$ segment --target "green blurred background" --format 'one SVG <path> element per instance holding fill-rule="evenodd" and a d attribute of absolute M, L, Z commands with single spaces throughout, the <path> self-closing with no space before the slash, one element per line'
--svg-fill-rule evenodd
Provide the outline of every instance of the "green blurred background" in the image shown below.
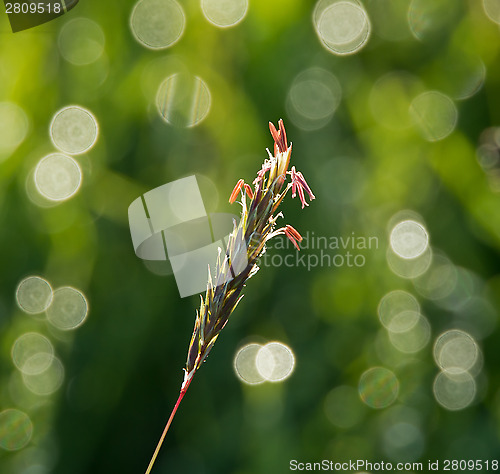
<path fill-rule="evenodd" d="M 251 182 L 272 145 L 267 123 L 283 117 L 293 149 L 292 164 L 302 171 L 317 198 L 303 211 L 298 200 L 284 200 L 284 219 L 305 235 L 332 237 L 378 237 L 377 248 L 353 250 L 363 256 L 363 266 L 266 266 L 248 283 L 245 297 L 188 392 L 167 437 L 153 473 L 244 474 L 288 472 L 290 458 L 303 461 L 364 459 L 389 462 L 500 458 L 500 334 L 496 320 L 500 301 L 500 132 L 500 79 L 500 13 L 494 2 L 475 0 L 372 0 L 354 4 L 369 17 L 370 34 L 354 54 L 333 55 L 331 23 L 334 2 L 317 2 L 251 0 L 244 20 L 230 28 L 219 28 L 205 19 L 199 0 L 181 2 L 186 26 L 178 42 L 163 50 L 147 49 L 133 37 L 129 20 L 136 1 L 81 2 L 58 20 L 12 35 L 6 14 L 0 18 L 0 174 L 0 413 L 0 473 L 143 473 L 178 394 L 199 296 L 180 299 L 174 278 L 135 257 L 128 226 L 127 207 L 145 191 L 185 176 L 197 174 L 209 212 L 239 212 L 226 201 L 238 178 Z M 72 198 L 55 204 L 42 199 L 33 184 L 33 170 L 42 157 L 55 151 L 48 128 L 56 111 L 75 103 L 91 111 L 100 125 L 95 147 L 75 158 L 82 170 L 82 186 Z M 40 275 L 54 287 L 71 286 L 84 293 L 90 310 L 84 324 L 73 331 L 59 331 L 42 315 L 28 316 L 16 303 L 16 289 L 24 277 Z M 455 327 L 470 334 L 480 357 L 466 384 L 473 398 L 460 401 L 460 385 L 446 389 L 440 404 L 435 380 L 439 372 L 432 350 L 438 335 Z M 11 359 L 14 341 L 29 331 L 48 337 L 65 372 L 61 387 L 46 395 L 31 391 Z M 251 386 L 240 382 L 232 366 L 236 352 L 247 343 L 283 342 L 295 352 L 295 371 L 285 382 Z M 181 119 L 170 125 L 158 113 L 154 98 L 162 81 L 178 71 L 200 77 L 211 95 L 209 112 L 196 126 L 182 127 L 184 100 L 173 101 Z M 393 290 L 405 290 L 417 299 L 431 331 L 416 351 L 393 343 L 378 317 L 380 300 Z M 429 261 L 397 259 L 389 247 L 391 228 L 406 217 L 422 223 L 430 238 Z M 386 367 L 393 374 L 367 387 L 362 375 L 372 367 Z M 14 423 L 10 409 L 20 410 L 30 421 Z M 283 258 L 295 249 L 268 249 Z M 90 21 L 72 25 L 64 32 L 64 25 L 81 17 Z M 325 249 L 327 255 L 346 254 L 344 249 Z M 311 248 L 302 250 L 306 256 L 320 254 Z"/>

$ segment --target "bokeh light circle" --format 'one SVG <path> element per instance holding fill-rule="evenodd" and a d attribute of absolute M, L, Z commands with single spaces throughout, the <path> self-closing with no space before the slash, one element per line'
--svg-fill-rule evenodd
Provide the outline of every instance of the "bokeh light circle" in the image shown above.
<path fill-rule="evenodd" d="M 456 287 L 458 278 L 457 269 L 449 259 L 443 255 L 434 255 L 432 264 L 426 273 L 412 281 L 418 292 L 424 297 L 431 300 L 442 300 L 451 294 Z"/>
<path fill-rule="evenodd" d="M 293 371 L 295 364 L 295 359 L 292 350 L 284 344 L 277 342 L 271 342 L 260 348 L 256 356 L 255 362 L 258 371 L 263 378 L 271 382 L 277 382 L 282 381 L 289 377 Z"/>
<path fill-rule="evenodd" d="M 58 111 L 53 118 L 50 127 L 50 134 L 53 144 L 62 152 L 72 155 L 76 155 L 84 153 L 94 146 L 98 136 L 98 126 L 97 121 L 91 112 L 79 106 L 72 105 L 64 108 Z"/>
<path fill-rule="evenodd" d="M 392 230 L 390 236 L 390 242 L 392 250 L 401 257 L 407 259 L 413 259 L 423 254 L 428 246 L 429 240 L 427 231 L 422 225 L 417 222 L 411 220 L 407 220 L 397 224 Z"/>
<path fill-rule="evenodd" d="M 436 301 L 439 306 L 450 311 L 458 311 L 464 308 L 467 303 L 477 294 L 482 291 L 483 283 L 481 279 L 473 272 L 468 269 L 461 267 L 456 267 L 456 279 L 454 280 L 455 284 L 451 292 L 444 297 Z"/>
<path fill-rule="evenodd" d="M 438 1 L 420 0 L 411 0 L 408 10 L 407 18 L 410 30 L 414 37 L 420 41 L 427 41 L 430 43 L 434 40 L 436 45 L 455 27 L 462 17 L 463 13 L 462 11 L 463 5 L 455 0 L 442 0 Z"/>
<path fill-rule="evenodd" d="M 420 305 L 415 297 L 406 291 L 400 290 L 393 290 L 382 297 L 379 303 L 377 311 L 381 323 L 385 328 L 389 328 L 394 318 L 399 314 L 405 311 L 413 311 L 419 313 L 420 309 Z"/>
<path fill-rule="evenodd" d="M 431 327 L 427 319 L 421 314 L 411 311 L 405 311 L 397 315 L 393 320 L 389 328 L 389 339 L 393 346 L 401 352 L 409 354 L 418 352 L 424 348 L 429 342 L 431 335 Z"/>
<path fill-rule="evenodd" d="M 394 253 L 392 249 L 388 247 L 386 254 L 387 263 L 391 270 L 397 275 L 406 279 L 414 279 L 426 273 L 432 264 L 433 254 L 431 247 L 427 247 L 423 253 L 417 257 L 412 259 L 404 258 Z"/>
<path fill-rule="evenodd" d="M 479 348 L 476 342 L 468 333 L 457 329 L 453 329 L 445 332 L 437 338 L 434 347 L 434 358 L 437 364 L 440 368 L 449 372 L 458 373 L 468 371 L 475 365 L 479 355 Z"/>
<path fill-rule="evenodd" d="M 82 174 L 79 164 L 71 157 L 59 153 L 55 153 L 45 157 L 40 160 L 35 169 L 34 176 L 35 185 L 39 193 L 45 198 L 51 201 L 63 201 L 68 199 L 74 195 L 80 187 L 82 178 Z"/>
<path fill-rule="evenodd" d="M 152 49 L 164 49 L 169 47 L 176 43 L 181 37 L 184 31 L 186 21 L 184 11 L 178 2 L 174 0 L 141 0 L 137 2 L 132 11 L 130 19 L 130 25 L 133 35 L 138 42 L 147 48 Z"/>
<path fill-rule="evenodd" d="M 484 10 L 486 14 L 489 18 L 492 21 L 498 24 L 500 24 L 500 2 L 497 0 L 483 0 L 483 4 Z"/>
<path fill-rule="evenodd" d="M 6 102 L 0 102 L 0 154 L 5 153 L 9 153 L 19 146 L 24 140 L 28 132 L 29 126 L 29 122 L 25 111 L 18 105 L 12 102 Z"/>
<path fill-rule="evenodd" d="M 355 1 L 334 1 L 329 4 L 325 4 L 323 9 L 316 8 L 314 15 L 315 27 L 318 35 L 326 49 L 331 52 L 338 55 L 343 55 L 356 53 L 364 47 L 370 35 L 371 27 L 367 13 L 361 4 Z"/>
<path fill-rule="evenodd" d="M 494 144 L 488 143 L 483 143 L 478 146 L 476 153 L 476 157 L 483 170 L 487 172 L 491 170 L 495 170 L 499 166 L 500 162 L 500 148 Z"/>
<path fill-rule="evenodd" d="M 36 374 L 22 374 L 24 383 L 31 392 L 37 395 L 45 396 L 50 395 L 57 391 L 62 385 L 64 378 L 64 367 L 60 360 L 56 357 L 52 357 L 50 365 L 43 371 Z"/>
<path fill-rule="evenodd" d="M 488 299 L 477 296 L 473 296 L 457 309 L 455 310 L 454 321 L 456 327 L 465 331 L 476 340 L 480 340 L 490 335 L 495 329 L 498 323 L 498 312 Z"/>
<path fill-rule="evenodd" d="M 435 67 L 434 78 L 433 83 L 437 83 L 435 89 L 439 90 L 456 100 L 463 100 L 471 97 L 480 91 L 484 84 L 486 77 L 487 70 L 485 65 L 480 56 L 474 53 L 459 48 L 459 50 L 453 50 L 444 56 L 439 58 L 439 62 Z M 443 74 L 444 70 L 447 73 Z"/>
<path fill-rule="evenodd" d="M 159 261 L 151 260 L 142 260 L 143 265 L 147 268 L 147 270 L 156 275 L 164 277 L 165 276 L 172 275 L 173 271 L 171 263 L 167 260 L 157 260 Z"/>
<path fill-rule="evenodd" d="M 432 142 L 441 140 L 445 138 L 453 132 L 456 126 L 458 118 L 458 111 L 452 99 L 445 95 L 437 91 L 427 91 L 417 96 L 412 102 L 410 106 L 410 113 L 417 127 L 425 140 Z"/>
<path fill-rule="evenodd" d="M 210 91 L 207 85 L 200 77 L 185 73 L 176 73 L 166 78 L 159 86 L 156 98 L 156 103 L 157 109 L 162 119 L 171 125 L 182 127 L 192 127 L 198 125 L 207 115 L 211 106 L 211 96 Z"/>
<path fill-rule="evenodd" d="M 408 220 L 417 222 L 425 228 L 425 222 L 422 215 L 415 211 L 410 209 L 402 209 L 392 215 L 387 221 L 386 228 L 389 234 L 396 225 L 404 221 L 408 221 Z"/>
<path fill-rule="evenodd" d="M 397 398 L 399 391 L 399 382 L 395 374 L 389 369 L 382 367 L 372 367 L 362 374 L 359 382 L 358 391 L 362 401 L 369 406 L 377 409 L 384 408 L 392 404 Z"/>
<path fill-rule="evenodd" d="M 49 339 L 38 333 L 30 332 L 24 334 L 17 338 L 12 347 L 11 353 L 14 364 L 22 373 L 29 375 L 36 375 L 46 370 L 51 364 L 54 353 L 54 349 L 52 344 Z"/>
<path fill-rule="evenodd" d="M 263 383 L 266 379 L 258 372 L 256 365 L 256 358 L 257 354 L 262 347 L 260 344 L 252 343 L 244 346 L 238 351 L 234 359 L 234 369 L 236 374 L 241 381 L 247 384 L 252 385 Z"/>
<path fill-rule="evenodd" d="M 10 408 L 0 412 L 0 447 L 4 449 L 4 450 L 13 451 L 21 449 L 29 443 L 33 432 L 33 425 L 31 420 L 27 414 L 17 409 Z"/>
<path fill-rule="evenodd" d="M 315 130 L 323 127 L 330 121 L 336 110 L 341 100 L 342 94 L 342 90 L 339 82 L 335 76 L 326 70 L 319 68 L 310 68 L 299 73 L 294 79 L 288 92 L 286 105 L 288 114 L 292 122 L 298 127 L 304 130 Z"/>
<path fill-rule="evenodd" d="M 395 461 L 403 461 L 418 460 L 423 451 L 424 447 L 424 436 L 421 429 L 415 424 L 404 421 L 400 421 L 392 424 L 386 429 L 383 435 L 383 447 L 384 451 L 390 460 Z"/>
<path fill-rule="evenodd" d="M 50 284 L 44 279 L 38 276 L 29 276 L 21 281 L 18 286 L 16 292 L 16 300 L 20 308 L 27 313 L 32 314 L 36 314 L 41 313 L 47 309 L 51 302 L 53 297 L 53 291 Z"/>
<path fill-rule="evenodd" d="M 63 287 L 55 290 L 52 303 L 47 310 L 47 320 L 55 327 L 62 330 L 70 330 L 75 329 L 84 323 L 88 313 L 88 304 L 84 295 L 79 291 L 71 287 Z"/>
<path fill-rule="evenodd" d="M 350 428 L 358 424 L 363 418 L 366 408 L 361 402 L 355 388 L 343 385 L 335 388 L 329 392 L 324 401 L 324 410 L 327 417 L 332 424 L 341 428 Z"/>
<path fill-rule="evenodd" d="M 408 310 L 400 312 L 393 317 L 387 329 L 388 329 L 390 333 L 403 333 L 408 331 L 414 328 L 418 321 L 420 317 L 420 313 L 415 311 Z"/>
<path fill-rule="evenodd" d="M 451 411 L 461 410 L 469 406 L 474 400 L 477 390 L 476 382 L 473 377 L 467 372 L 454 373 L 444 372 L 440 372 L 436 377 L 434 381 L 433 390 L 434 395 L 438 403 L 445 408 Z"/>
<path fill-rule="evenodd" d="M 218 27 L 228 27 L 235 26 L 243 20 L 248 10 L 248 0 L 201 0 L 201 5 L 202 11 L 205 17 L 209 22 Z"/>
<path fill-rule="evenodd" d="M 58 46 L 61 54 L 65 60 L 75 65 L 80 66 L 87 65 L 97 61 L 104 51 L 105 37 L 103 30 L 97 23 L 87 18 L 76 18 L 67 22 L 61 29 L 58 39 Z"/>

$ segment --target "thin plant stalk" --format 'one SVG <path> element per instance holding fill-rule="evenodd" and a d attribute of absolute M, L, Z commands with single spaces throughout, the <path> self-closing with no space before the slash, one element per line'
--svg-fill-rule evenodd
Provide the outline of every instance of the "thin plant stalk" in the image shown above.
<path fill-rule="evenodd" d="M 253 183 L 253 188 L 242 179 L 238 181 L 229 199 L 229 203 L 234 203 L 239 195 L 242 209 L 240 222 L 234 225 L 225 253 L 220 248 L 213 279 L 209 268 L 206 294 L 201 300 L 188 350 L 183 382 L 178 399 L 173 409 L 145 474 L 150 473 L 169 428 L 180 404 L 195 374 L 207 357 L 230 316 L 243 296 L 242 292 L 246 283 L 259 269 L 257 264 L 259 259 L 266 251 L 266 242 L 277 235 L 285 235 L 299 251 L 299 244 L 302 238 L 299 232 L 289 225 L 276 229 L 276 221 L 284 215 L 276 211 L 290 189 L 292 193 L 292 198 L 298 194 L 303 208 L 308 205 L 305 198 L 306 193 L 311 201 L 315 198 L 303 175 L 293 166 L 288 170 L 292 147 L 288 144 L 283 121 L 280 119 L 278 131 L 273 124 L 269 123 L 270 131 L 274 141 L 274 153 L 268 152 L 269 158 L 265 160 Z M 286 183 L 288 175 L 291 181 Z"/>
<path fill-rule="evenodd" d="M 180 393 L 162 434 L 151 459 L 145 474 L 150 474 L 164 440 L 179 406 L 186 393 L 189 386 L 191 382 L 192 377 L 185 386 L 181 388 Z"/>

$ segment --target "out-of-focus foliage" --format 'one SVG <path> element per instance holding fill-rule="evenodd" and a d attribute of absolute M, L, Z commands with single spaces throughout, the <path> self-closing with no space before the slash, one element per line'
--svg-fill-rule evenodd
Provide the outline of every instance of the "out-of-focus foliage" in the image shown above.
<path fill-rule="evenodd" d="M 231 28 L 215 26 L 233 20 L 212 1 L 182 1 L 180 36 L 168 49 L 146 49 L 135 37 L 129 24 L 135 1 L 83 1 L 56 21 L 12 35 L 6 14 L 0 20 L 0 473 L 136 473 L 144 470 L 179 391 L 198 295 L 180 300 L 173 275 L 161 275 L 134 255 L 127 218 L 128 205 L 147 190 L 188 175 L 197 174 L 208 212 L 239 212 L 226 201 L 238 178 L 251 182 L 272 143 L 266 123 L 283 117 L 293 148 L 293 162 L 305 175 L 317 198 L 302 212 L 298 200 L 284 202 L 285 218 L 307 238 L 297 261 L 295 248 L 276 240 L 246 291 L 246 295 L 184 399 L 153 472 L 258 474 L 288 472 L 290 460 L 424 461 L 438 459 L 495 459 L 500 447 L 500 370 L 498 313 L 500 302 L 500 32 L 495 2 L 487 0 L 367 0 L 362 3 L 250 0 L 245 17 Z M 95 147 L 74 156 L 77 183 L 66 201 L 50 201 L 40 195 L 44 180 L 34 180 L 36 166 L 43 157 L 56 152 L 48 129 L 56 112 L 76 104 L 94 115 L 99 129 Z M 294 352 L 295 370 L 284 382 L 245 386 L 235 375 L 232 361 L 242 345 L 278 340 Z M 70 286 L 81 293 L 55 293 L 51 311 L 29 315 L 16 303 L 23 295 L 19 282 L 32 275 L 43 277 L 55 289 Z M 199 82 L 179 81 L 171 96 L 157 106 L 157 88 L 176 72 Z M 34 344 L 49 358 L 29 359 Z M 188 105 L 197 86 L 199 107 L 193 111 Z M 410 219 L 410 228 L 397 226 Z"/>

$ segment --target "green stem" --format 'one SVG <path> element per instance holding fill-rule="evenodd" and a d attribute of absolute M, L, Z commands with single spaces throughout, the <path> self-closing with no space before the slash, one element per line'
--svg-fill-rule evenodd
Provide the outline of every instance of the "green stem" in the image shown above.
<path fill-rule="evenodd" d="M 171 424 L 179 406 L 184 396 L 188 389 L 194 375 L 193 372 L 193 376 L 187 380 L 185 385 L 181 389 L 179 396 L 175 405 L 171 413 L 167 423 L 165 427 L 151 459 L 145 474 L 150 474 L 158 454 Z"/>

